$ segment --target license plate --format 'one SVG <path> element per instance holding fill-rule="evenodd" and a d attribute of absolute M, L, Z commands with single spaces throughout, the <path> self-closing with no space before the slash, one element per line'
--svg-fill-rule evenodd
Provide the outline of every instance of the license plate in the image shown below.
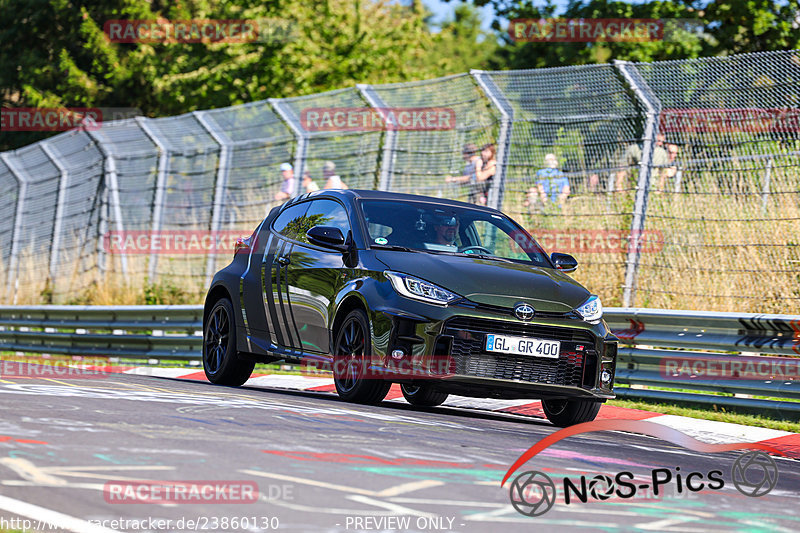
<path fill-rule="evenodd" d="M 560 351 L 560 342 L 556 341 L 519 337 L 489 334 L 486 338 L 486 351 L 496 353 L 502 353 L 533 356 L 534 357 L 558 358 Z"/>

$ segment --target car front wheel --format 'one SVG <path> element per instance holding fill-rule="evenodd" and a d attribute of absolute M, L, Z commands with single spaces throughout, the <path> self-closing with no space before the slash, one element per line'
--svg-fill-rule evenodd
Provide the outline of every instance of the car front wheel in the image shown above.
<path fill-rule="evenodd" d="M 415 406 L 431 407 L 441 405 L 447 398 L 449 394 L 436 391 L 428 384 L 419 385 L 401 384 L 401 390 L 403 395 L 407 402 Z"/>
<path fill-rule="evenodd" d="M 333 360 L 333 371 L 335 387 L 339 396 L 346 401 L 365 404 L 377 404 L 383 400 L 391 387 L 391 383 L 380 379 L 368 379 L 371 348 L 368 320 L 363 310 L 355 309 L 346 316 L 336 334 L 335 348 Z"/>
<path fill-rule="evenodd" d="M 203 330 L 204 336 L 202 357 L 205 374 L 209 381 L 216 384 L 232 386 L 240 386 L 248 380 L 256 363 L 240 360 L 236 350 L 235 327 L 233 308 L 231 301 L 225 297 L 216 302 L 210 311 Z"/>
<path fill-rule="evenodd" d="M 548 419 L 555 425 L 561 427 L 565 427 L 594 420 L 600 408 L 602 402 L 597 401 L 578 399 L 580 400 L 542 400 L 543 409 Z"/>

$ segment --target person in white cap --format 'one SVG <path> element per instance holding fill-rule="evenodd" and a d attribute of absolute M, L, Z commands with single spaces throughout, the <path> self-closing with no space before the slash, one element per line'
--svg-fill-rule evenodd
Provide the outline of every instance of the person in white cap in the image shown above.
<path fill-rule="evenodd" d="M 348 188 L 339 175 L 335 174 L 335 163 L 331 161 L 326 161 L 323 166 L 323 176 L 326 180 L 324 187 L 326 189 L 348 189 Z"/>
<path fill-rule="evenodd" d="M 295 181 L 292 164 L 288 163 L 282 163 L 280 167 L 283 180 L 279 191 L 274 196 L 275 201 L 284 201 L 290 198 L 295 190 Z"/>

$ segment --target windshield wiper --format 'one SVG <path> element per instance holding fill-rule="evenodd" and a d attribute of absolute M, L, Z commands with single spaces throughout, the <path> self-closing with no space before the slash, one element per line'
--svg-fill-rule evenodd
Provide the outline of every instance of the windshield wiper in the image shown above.
<path fill-rule="evenodd" d="M 491 255 L 470 253 L 468 254 L 460 252 L 458 254 L 466 257 L 470 257 L 491 260 L 495 260 L 497 261 L 510 263 L 514 261 L 501 257 Z"/>
<path fill-rule="evenodd" d="M 419 251 L 408 247 L 398 245 L 380 244 L 371 244 L 370 247 L 371 248 L 386 250 L 402 251 L 409 252 L 414 252 Z"/>

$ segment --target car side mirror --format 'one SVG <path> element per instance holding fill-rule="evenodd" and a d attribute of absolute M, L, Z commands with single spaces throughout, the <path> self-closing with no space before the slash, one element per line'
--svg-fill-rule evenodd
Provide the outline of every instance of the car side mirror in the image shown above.
<path fill-rule="evenodd" d="M 327 226 L 314 226 L 306 232 L 306 238 L 311 244 L 344 252 L 348 251 L 348 248 L 345 244 L 345 240 L 344 236 L 339 228 Z"/>
<path fill-rule="evenodd" d="M 550 258 L 556 269 L 560 270 L 564 272 L 571 272 L 576 270 L 578 264 L 576 259 L 572 256 L 568 254 L 560 253 L 552 253 Z"/>

